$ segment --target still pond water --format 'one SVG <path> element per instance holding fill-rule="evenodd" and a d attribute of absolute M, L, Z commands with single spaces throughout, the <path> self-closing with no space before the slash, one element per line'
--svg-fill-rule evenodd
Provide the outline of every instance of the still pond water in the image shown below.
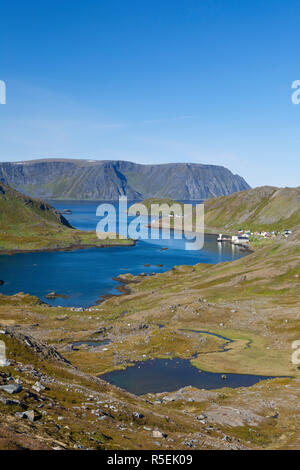
<path fill-rule="evenodd" d="M 240 374 L 222 374 L 203 371 L 199 370 L 190 363 L 190 361 L 176 358 L 170 360 L 162 359 L 156 359 L 138 363 L 124 370 L 117 370 L 100 376 L 100 378 L 110 383 L 137 395 L 141 395 L 151 393 L 172 392 L 186 386 L 192 386 L 197 388 L 206 390 L 215 389 L 226 387 L 234 388 L 251 386 L 262 380 L 273 378 L 263 376 Z"/>

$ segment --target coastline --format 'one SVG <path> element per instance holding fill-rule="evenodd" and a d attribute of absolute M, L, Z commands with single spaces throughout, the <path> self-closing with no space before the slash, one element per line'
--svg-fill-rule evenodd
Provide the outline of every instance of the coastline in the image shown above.
<path fill-rule="evenodd" d="M 128 243 L 123 243 L 107 244 L 103 243 L 99 244 L 73 244 L 63 247 L 49 248 L 25 249 L 0 250 L 0 255 L 4 255 L 25 254 L 35 253 L 56 252 L 70 252 L 78 250 L 82 250 L 90 248 L 104 248 L 123 247 L 127 247 L 136 246 L 136 240 L 128 240 Z"/>
<path fill-rule="evenodd" d="M 168 225 L 164 225 L 163 219 L 159 219 L 159 224 L 155 223 L 157 222 L 147 224 L 147 228 L 158 228 L 162 229 L 166 228 L 170 228 L 170 231 L 175 232 L 175 231 L 180 232 L 184 232 L 184 229 L 178 229 Z M 221 232 L 225 235 L 231 237 L 233 234 L 233 232 L 230 233 L 222 230 L 222 229 L 217 230 L 217 228 L 214 228 L 206 226 L 203 233 L 204 235 L 212 235 L 218 237 L 219 233 Z M 251 246 L 236 245 L 248 252 L 252 253 L 256 250 Z M 196 231 L 192 231 L 194 232 L 187 232 L 185 233 L 192 234 L 200 234 L 203 232 Z"/>

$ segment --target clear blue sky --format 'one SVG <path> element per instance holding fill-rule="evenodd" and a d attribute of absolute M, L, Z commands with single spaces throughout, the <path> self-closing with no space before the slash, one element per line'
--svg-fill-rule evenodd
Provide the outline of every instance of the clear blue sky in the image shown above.
<path fill-rule="evenodd" d="M 299 36 L 300 4 L 293 0 L 73 0 L 12 0 L 1 4 L 0 55 L 0 78 L 7 84 L 7 105 L 0 105 L 0 161 L 14 161 L 44 157 L 66 157 L 128 160 L 143 163 L 190 161 L 223 165 L 240 174 L 253 186 L 268 184 L 283 186 L 300 186 L 300 107 L 291 103 L 291 83 L 300 78 Z"/>

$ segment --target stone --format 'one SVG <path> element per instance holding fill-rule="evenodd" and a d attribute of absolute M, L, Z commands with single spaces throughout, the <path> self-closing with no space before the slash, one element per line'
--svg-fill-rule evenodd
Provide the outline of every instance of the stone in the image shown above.
<path fill-rule="evenodd" d="M 38 380 L 32 387 L 36 392 L 40 393 L 40 392 L 45 390 L 45 388 Z"/>
<path fill-rule="evenodd" d="M 153 437 L 156 438 L 166 438 L 167 436 L 168 435 L 158 430 L 154 430 L 153 433 Z"/>
<path fill-rule="evenodd" d="M 29 411 L 21 412 L 17 412 L 16 411 L 15 416 L 22 419 L 27 419 L 32 422 L 36 421 L 38 418 L 38 417 L 33 410 L 29 410 Z"/>
<path fill-rule="evenodd" d="M 106 327 L 102 327 L 98 328 L 97 330 L 95 330 L 93 334 L 105 334 L 107 330 Z"/>
<path fill-rule="evenodd" d="M 0 403 L 5 404 L 3 405 L 8 405 L 12 406 L 16 405 L 20 405 L 20 402 L 18 400 L 14 400 L 4 397 L 0 396 Z"/>
<path fill-rule="evenodd" d="M 143 419 L 144 417 L 144 415 L 138 412 L 133 412 L 132 415 L 134 418 L 139 419 Z"/>
<path fill-rule="evenodd" d="M 195 447 L 195 441 L 193 440 L 189 441 L 184 441 L 183 444 L 184 445 L 191 448 Z"/>
<path fill-rule="evenodd" d="M 20 393 L 22 390 L 22 386 L 18 384 L 8 384 L 6 385 L 0 386 L 0 390 L 2 390 L 9 394 L 13 394 Z"/>
<path fill-rule="evenodd" d="M 34 422 L 37 418 L 37 416 L 36 416 L 34 411 L 32 410 L 28 410 L 30 411 L 25 411 L 24 413 L 24 417 L 28 419 L 29 421 Z"/>
<path fill-rule="evenodd" d="M 175 398 L 174 397 L 166 396 L 164 398 L 163 396 L 163 401 L 166 402 L 171 402 L 175 401 Z"/>

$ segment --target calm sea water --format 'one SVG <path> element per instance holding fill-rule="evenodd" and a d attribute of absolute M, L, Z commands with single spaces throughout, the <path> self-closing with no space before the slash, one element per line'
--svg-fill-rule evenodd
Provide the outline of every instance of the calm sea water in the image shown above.
<path fill-rule="evenodd" d="M 69 296 L 65 299 L 61 298 L 46 301 L 53 305 L 81 307 L 87 307 L 93 305 L 102 295 L 120 293 L 116 288 L 118 284 L 111 278 L 129 272 L 135 275 L 142 273 L 163 272 L 177 265 L 192 265 L 198 263 L 215 263 L 234 260 L 246 255 L 246 252 L 229 244 L 218 244 L 215 236 L 206 234 L 204 248 L 198 251 L 186 251 L 184 240 L 153 240 L 138 241 L 136 247 L 120 247 L 100 249 L 94 248 L 69 252 L 19 254 L 11 256 L 4 255 L 0 256 L 0 278 L 6 282 L 0 288 L 0 292 L 9 295 L 21 292 L 33 294 L 44 300 L 44 296 L 52 291 Z M 96 217 L 96 209 L 100 202 L 57 201 L 51 203 L 59 210 L 68 209 L 72 210 L 72 215 L 65 216 L 73 226 L 82 230 L 95 230 L 100 217 Z M 169 249 L 161 251 L 163 247 Z"/>

